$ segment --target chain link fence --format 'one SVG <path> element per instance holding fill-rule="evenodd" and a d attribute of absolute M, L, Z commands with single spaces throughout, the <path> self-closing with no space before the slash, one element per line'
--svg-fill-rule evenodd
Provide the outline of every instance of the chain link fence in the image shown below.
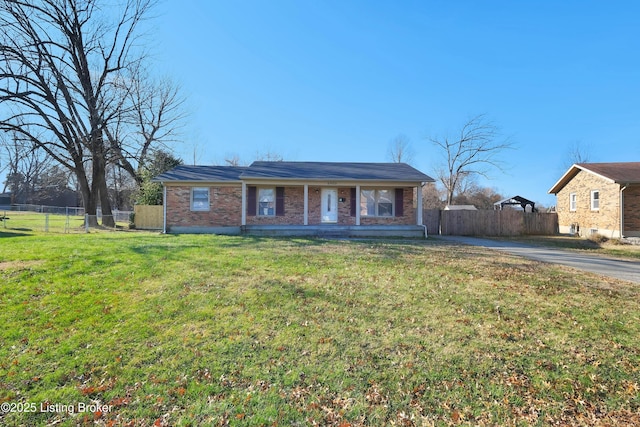
<path fill-rule="evenodd" d="M 111 215 L 103 215 L 99 210 L 97 215 L 89 215 L 85 213 L 84 208 L 78 207 L 60 207 L 36 205 L 12 205 L 8 206 L 0 206 L 0 231 L 4 230 L 41 232 L 50 233 L 86 233 L 97 230 L 112 231 L 126 230 L 130 229 L 132 216 L 132 212 L 114 210 Z"/>

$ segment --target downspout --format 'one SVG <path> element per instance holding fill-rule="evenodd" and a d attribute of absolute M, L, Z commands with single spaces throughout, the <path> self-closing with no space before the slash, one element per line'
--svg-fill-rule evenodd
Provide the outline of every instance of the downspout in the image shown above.
<path fill-rule="evenodd" d="M 167 200 L 167 189 L 165 184 L 163 182 L 163 234 L 166 234 L 167 231 L 166 226 Z"/>
<path fill-rule="evenodd" d="M 624 198 L 623 193 L 625 189 L 627 189 L 629 184 L 626 184 L 625 186 L 620 189 L 620 199 L 619 203 L 620 215 L 620 238 L 624 237 L 623 233 L 624 231 Z"/>

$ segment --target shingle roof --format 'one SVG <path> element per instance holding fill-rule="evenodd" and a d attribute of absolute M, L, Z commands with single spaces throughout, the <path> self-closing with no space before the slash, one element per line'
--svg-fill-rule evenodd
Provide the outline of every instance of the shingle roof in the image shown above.
<path fill-rule="evenodd" d="M 557 193 L 574 177 L 581 171 L 585 171 L 596 174 L 619 184 L 636 184 L 640 183 L 640 162 L 617 162 L 613 163 L 582 163 L 574 164 L 549 191 L 549 193 Z"/>
<path fill-rule="evenodd" d="M 622 162 L 620 163 L 581 163 L 576 165 L 583 169 L 585 169 L 610 179 L 617 183 L 640 183 L 640 162 Z"/>
<path fill-rule="evenodd" d="M 283 179 L 353 181 L 395 181 L 434 182 L 433 178 L 404 163 L 358 163 L 352 162 L 348 163 L 330 162 L 265 162 L 259 161 L 254 163 L 241 175 L 241 179 Z"/>
<path fill-rule="evenodd" d="M 404 163 L 347 163 L 325 162 L 278 162 L 258 161 L 247 167 L 221 166 L 179 166 L 154 178 L 154 182 L 239 182 L 244 179 L 259 180 L 296 180 L 361 181 L 434 182 L 433 178 Z"/>
<path fill-rule="evenodd" d="M 160 175 L 154 178 L 153 181 L 158 182 L 174 181 L 183 182 L 200 182 L 204 181 L 215 182 L 240 182 L 240 176 L 248 167 L 228 166 L 192 166 L 180 165 L 171 170 Z"/>

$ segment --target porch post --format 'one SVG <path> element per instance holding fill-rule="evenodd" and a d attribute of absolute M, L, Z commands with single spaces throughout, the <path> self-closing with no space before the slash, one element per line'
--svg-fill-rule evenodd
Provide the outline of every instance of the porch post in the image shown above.
<path fill-rule="evenodd" d="M 417 210 L 418 208 L 417 215 L 417 225 L 423 225 L 423 213 L 422 188 L 420 184 L 417 188 Z"/>
<path fill-rule="evenodd" d="M 360 226 L 361 212 L 360 213 L 361 194 L 360 185 L 356 185 L 356 208 L 355 212 L 356 216 L 356 226 Z"/>
<path fill-rule="evenodd" d="M 241 193 L 241 222 L 241 226 L 246 226 L 246 218 L 247 198 L 247 194 L 246 196 L 247 190 L 246 186 L 247 187 L 245 182 L 242 182 Z"/>
<path fill-rule="evenodd" d="M 304 216 L 303 223 L 305 226 L 308 225 L 308 184 L 304 184 Z"/>

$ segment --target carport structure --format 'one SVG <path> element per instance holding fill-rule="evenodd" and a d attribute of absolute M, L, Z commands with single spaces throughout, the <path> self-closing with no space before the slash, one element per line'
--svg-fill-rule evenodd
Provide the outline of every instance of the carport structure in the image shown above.
<path fill-rule="evenodd" d="M 535 213 L 535 202 L 524 198 L 520 196 L 516 196 L 507 198 L 494 203 L 494 210 L 502 210 L 506 206 L 520 206 L 523 210 L 527 211 L 527 205 L 531 205 L 531 211 Z"/>

